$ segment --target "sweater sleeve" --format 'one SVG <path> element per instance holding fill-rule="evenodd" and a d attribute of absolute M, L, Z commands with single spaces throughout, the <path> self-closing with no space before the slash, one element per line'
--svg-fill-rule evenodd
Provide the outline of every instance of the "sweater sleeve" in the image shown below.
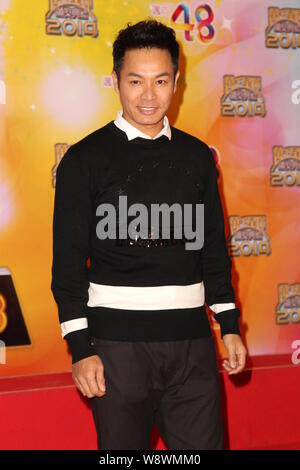
<path fill-rule="evenodd" d="M 232 262 L 227 249 L 226 240 L 224 230 L 224 218 L 217 181 L 217 171 L 212 153 L 208 147 L 207 171 L 205 183 L 204 200 L 204 244 L 202 250 L 203 279 L 205 294 L 205 301 L 210 308 L 214 313 L 214 318 L 220 325 L 221 333 L 221 337 L 229 333 L 240 334 L 238 319 L 240 315 L 240 311 L 235 304 L 235 296 L 231 279 L 231 274 Z"/>
<path fill-rule="evenodd" d="M 89 285 L 88 276 L 87 259 L 89 255 L 89 242 L 92 213 L 92 204 L 90 195 L 89 174 L 87 166 L 82 163 L 81 156 L 75 152 L 72 145 L 64 155 L 57 168 L 53 218 L 53 250 L 51 290 L 58 307 L 58 313 L 62 336 L 67 342 L 72 354 L 72 363 L 89 356 L 96 354 L 91 344 L 87 315 L 88 289 Z"/>

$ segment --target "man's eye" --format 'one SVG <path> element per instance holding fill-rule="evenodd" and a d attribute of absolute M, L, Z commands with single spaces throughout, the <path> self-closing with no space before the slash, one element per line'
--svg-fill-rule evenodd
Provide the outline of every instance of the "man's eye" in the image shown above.
<path fill-rule="evenodd" d="M 134 80 L 130 81 L 131 84 L 135 84 L 142 83 L 138 80 Z M 161 80 L 156 81 L 161 83 L 160 84 L 164 83 L 163 84 L 167 83 L 166 80 L 161 79 Z"/>

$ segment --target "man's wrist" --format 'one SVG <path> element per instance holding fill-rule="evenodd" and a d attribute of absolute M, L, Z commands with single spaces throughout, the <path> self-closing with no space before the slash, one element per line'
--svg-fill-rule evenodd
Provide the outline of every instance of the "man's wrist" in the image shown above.
<path fill-rule="evenodd" d="M 240 315 L 240 310 L 237 308 L 233 308 L 235 309 L 226 310 L 214 315 L 215 320 L 220 324 L 221 336 L 222 339 L 224 335 L 229 334 L 237 334 L 241 336 L 241 332 L 240 332 L 238 319 Z"/>
<path fill-rule="evenodd" d="M 80 360 L 85 358 L 96 354 L 95 350 L 91 344 L 91 337 L 90 333 L 89 328 L 86 328 L 74 331 L 67 334 L 64 338 L 67 342 L 71 352 L 72 356 L 72 364 Z"/>

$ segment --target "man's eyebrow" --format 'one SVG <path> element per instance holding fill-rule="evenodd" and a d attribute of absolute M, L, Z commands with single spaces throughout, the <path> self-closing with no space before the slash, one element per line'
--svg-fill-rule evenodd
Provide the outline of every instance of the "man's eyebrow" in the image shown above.
<path fill-rule="evenodd" d="M 171 77 L 171 74 L 168 72 L 163 72 L 159 74 L 154 77 L 157 78 L 163 76 L 167 76 Z M 141 78 L 143 78 L 143 76 L 134 72 L 130 72 L 126 75 L 129 77 L 130 76 L 135 76 Z"/>

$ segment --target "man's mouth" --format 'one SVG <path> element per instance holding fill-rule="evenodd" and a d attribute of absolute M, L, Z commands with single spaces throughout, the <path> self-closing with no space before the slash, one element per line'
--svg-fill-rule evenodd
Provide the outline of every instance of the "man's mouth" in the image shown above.
<path fill-rule="evenodd" d="M 144 114 L 151 114 L 155 112 L 157 108 L 155 107 L 140 107 L 139 105 L 138 109 Z"/>

